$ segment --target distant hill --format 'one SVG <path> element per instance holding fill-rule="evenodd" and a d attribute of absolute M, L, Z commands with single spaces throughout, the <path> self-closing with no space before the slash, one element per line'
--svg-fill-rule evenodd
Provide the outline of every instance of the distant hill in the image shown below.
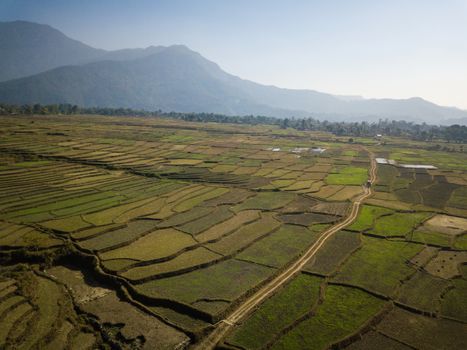
<path fill-rule="evenodd" d="M 265 106 L 261 108 L 248 99 L 246 94 L 209 75 L 202 61 L 197 60 L 196 54 L 181 46 L 172 46 L 153 55 L 128 61 L 101 61 L 78 66 L 67 66 L 58 68 L 26 78 L 0 83 L 0 100 L 18 104 L 27 103 L 52 103 L 63 102 L 86 106 L 124 107 L 155 110 L 156 109 L 180 111 L 213 112 L 236 114 L 258 113 L 273 110 Z"/>
<path fill-rule="evenodd" d="M 333 120 L 375 120 L 379 118 L 400 119 L 439 124 L 451 120 L 467 120 L 467 111 L 439 106 L 420 98 L 402 99 L 365 99 L 353 96 L 338 96 L 310 90 L 284 89 L 272 86 L 267 86 L 244 80 L 223 71 L 219 66 L 184 46 L 156 47 L 152 46 L 145 49 L 129 49 L 110 51 L 96 49 L 69 38 L 51 27 L 27 22 L 0 23 L 0 49 L 9 53 L 0 57 L 0 79 L 31 75 L 29 76 L 0 83 L 0 102 L 21 104 L 26 103 L 69 103 L 86 106 L 124 107 L 142 109 L 187 112 L 209 112 L 233 115 L 258 114 L 282 117 L 301 117 L 310 116 Z"/>
<path fill-rule="evenodd" d="M 87 63 L 98 60 L 126 60 L 140 58 L 157 52 L 162 48 L 152 46 L 145 49 L 126 49 L 111 51 L 97 49 L 70 38 L 59 31 L 49 26 L 25 21 L 15 21 L 13 22 L 0 22 L 0 81 L 4 81 L 29 76 L 62 66 Z"/>
<path fill-rule="evenodd" d="M 65 65 L 76 64 L 95 59 L 104 54 L 106 51 L 93 48 L 78 41 L 69 38 L 59 31 L 47 25 L 45 25 L 22 21 L 17 21 L 13 22 L 0 22 L 0 81 L 8 80 L 39 73 L 54 68 Z"/>

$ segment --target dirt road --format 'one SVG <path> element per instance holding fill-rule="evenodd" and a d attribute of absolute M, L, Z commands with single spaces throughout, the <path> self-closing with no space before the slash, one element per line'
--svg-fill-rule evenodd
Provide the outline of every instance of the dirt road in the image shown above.
<path fill-rule="evenodd" d="M 357 217 L 361 203 L 372 194 L 372 188 L 365 186 L 364 193 L 355 199 L 350 212 L 346 219 L 334 225 L 321 234 L 317 241 L 309 247 L 307 251 L 282 272 L 241 304 L 226 318 L 217 323 L 213 331 L 204 338 L 198 343 L 193 345 L 192 349 L 201 350 L 213 349 L 226 335 L 231 328 L 242 319 L 248 315 L 251 311 L 268 298 L 277 290 L 292 278 L 313 258 L 316 253 L 332 235 L 352 223 Z M 369 179 L 372 184 L 376 181 L 376 162 L 372 154 L 370 154 L 371 160 L 371 164 L 369 174 Z"/>

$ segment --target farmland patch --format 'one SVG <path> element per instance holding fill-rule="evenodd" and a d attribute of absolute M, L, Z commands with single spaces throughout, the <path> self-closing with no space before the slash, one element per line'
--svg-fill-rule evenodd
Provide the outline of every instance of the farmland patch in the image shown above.
<path fill-rule="evenodd" d="M 467 263 L 467 252 L 463 251 L 440 251 L 437 256 L 432 259 L 425 267 L 426 271 L 433 275 L 441 278 L 448 279 L 461 275 L 459 268 L 460 264 Z"/>
<path fill-rule="evenodd" d="M 394 310 L 389 313 L 377 327 L 380 332 L 392 338 L 400 341 L 414 348 L 433 349 L 464 349 L 466 344 L 465 337 L 459 336 L 467 331 L 467 326 L 464 324 L 443 319 L 437 319 L 414 314 L 396 307 Z"/>
<path fill-rule="evenodd" d="M 202 266 L 216 260 L 219 260 L 222 256 L 203 247 L 199 247 L 195 249 L 186 251 L 170 260 L 149 265 L 137 266 L 129 269 L 120 274 L 124 277 L 137 282 L 145 279 L 149 279 L 154 276 L 177 272 L 178 271 L 182 272 L 195 267 Z"/>
<path fill-rule="evenodd" d="M 141 284 L 135 287 L 138 291 L 148 296 L 159 297 L 177 300 L 189 304 L 201 299 L 226 300 L 232 301 L 239 297 L 248 290 L 268 277 L 275 270 L 260 265 L 234 260 L 228 260 L 217 264 L 178 276 L 170 277 Z"/>
<path fill-rule="evenodd" d="M 386 236 L 404 236 L 410 233 L 416 226 L 420 224 L 432 214 L 428 213 L 418 212 L 416 213 L 395 213 L 390 215 L 377 218 L 373 229 L 370 230 L 370 232 L 377 235 Z"/>
<path fill-rule="evenodd" d="M 385 208 L 367 205 L 363 205 L 356 220 L 348 227 L 348 229 L 358 231 L 364 231 L 372 228 L 375 220 L 383 215 L 391 214 L 393 211 Z"/>
<path fill-rule="evenodd" d="M 259 239 L 265 236 L 279 227 L 280 223 L 269 213 L 264 213 L 259 220 L 244 226 L 234 232 L 223 238 L 219 241 L 205 244 L 208 249 L 223 255 L 229 255 L 238 251 Z"/>
<path fill-rule="evenodd" d="M 249 318 L 227 339 L 227 342 L 248 349 L 258 349 L 262 348 L 270 341 L 273 336 L 277 335 L 287 326 L 311 310 L 318 300 L 320 284 L 322 283 L 322 278 L 300 274 L 289 283 L 280 291 L 269 299 Z"/>
<path fill-rule="evenodd" d="M 260 192 L 255 196 L 247 199 L 242 203 L 233 207 L 233 210 L 237 212 L 242 210 L 253 209 L 270 210 L 277 209 L 283 207 L 295 199 L 295 195 L 291 193 L 283 192 Z"/>
<path fill-rule="evenodd" d="M 207 242 L 219 239 L 223 236 L 233 232 L 237 229 L 244 225 L 248 224 L 260 219 L 260 211 L 256 210 L 246 210 L 244 211 L 238 212 L 235 216 L 223 222 L 213 226 L 205 231 L 197 235 L 196 238 L 199 242 Z"/>
<path fill-rule="evenodd" d="M 360 235 L 356 233 L 348 231 L 339 231 L 330 238 L 318 252 L 314 258 L 303 268 L 305 269 L 303 270 L 322 275 L 329 275 L 336 271 L 341 263 L 353 252 L 360 247 L 361 243 Z"/>
<path fill-rule="evenodd" d="M 331 173 L 325 178 L 325 182 L 330 185 L 357 185 L 357 186 L 361 185 L 366 181 L 368 174 L 367 175 L 368 170 L 365 168 L 355 167 L 349 166 L 338 170 L 337 173 Z"/>
<path fill-rule="evenodd" d="M 347 350 L 371 350 L 375 349 L 408 350 L 412 349 L 412 348 L 398 341 L 374 331 L 370 331 L 365 333 L 361 338 L 345 348 Z"/>
<path fill-rule="evenodd" d="M 397 299 L 402 303 L 413 307 L 417 309 L 434 313 L 438 310 L 441 294 L 448 288 L 449 282 L 443 279 L 435 277 L 423 271 L 419 271 L 409 280 L 404 283 L 398 292 L 399 295 Z"/>
<path fill-rule="evenodd" d="M 324 301 L 318 308 L 315 314 L 299 323 L 292 329 L 280 338 L 273 344 L 272 349 L 321 349 L 326 348 L 341 339 L 347 334 L 355 333 L 361 326 L 382 309 L 384 305 L 383 301 L 357 289 L 339 286 L 329 285 L 326 289 Z"/>
<path fill-rule="evenodd" d="M 304 213 L 300 214 L 284 214 L 277 217 L 285 223 L 298 225 L 307 226 L 314 224 L 323 223 L 331 223 L 337 221 L 339 217 L 323 214 L 309 213 Z"/>
<path fill-rule="evenodd" d="M 443 296 L 441 303 L 441 314 L 448 317 L 466 322 L 467 320 L 467 303 L 464 302 L 465 297 L 467 294 L 467 279 L 462 278 L 452 280 L 453 288 L 447 291 Z"/>
<path fill-rule="evenodd" d="M 422 250 L 423 246 L 403 242 L 391 241 L 375 238 L 363 237 L 363 246 L 353 254 L 349 258 L 335 278 L 337 282 L 352 284 L 386 295 L 391 294 L 401 281 L 411 274 L 416 270 L 406 264 L 409 260 Z"/>
<path fill-rule="evenodd" d="M 170 228 L 166 229 L 161 229 L 153 231 L 136 240 L 130 244 L 125 246 L 107 251 L 99 254 L 101 259 L 106 260 L 121 258 L 143 261 L 149 261 L 164 258 L 176 253 L 185 248 L 195 245 L 196 243 L 192 237 L 175 229 Z"/>
<path fill-rule="evenodd" d="M 255 243 L 237 256 L 240 259 L 275 267 L 279 267 L 282 266 L 296 256 L 313 242 L 317 237 L 315 233 L 303 227 L 292 225 L 284 225 L 272 233 L 268 236 Z"/>
<path fill-rule="evenodd" d="M 121 246 L 128 244 L 137 239 L 141 236 L 151 231 L 156 229 L 157 222 L 146 220 L 137 220 L 130 223 L 125 227 L 103 233 L 95 237 L 80 241 L 78 244 L 83 248 L 95 251 L 115 249 Z"/>

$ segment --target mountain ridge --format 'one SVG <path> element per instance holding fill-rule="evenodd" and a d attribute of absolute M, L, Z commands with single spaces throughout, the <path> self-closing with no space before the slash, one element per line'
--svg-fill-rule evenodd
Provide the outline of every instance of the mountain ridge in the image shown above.
<path fill-rule="evenodd" d="M 467 112 L 456 108 L 440 106 L 418 97 L 407 99 L 364 99 L 359 97 L 337 96 L 313 90 L 299 89 L 287 89 L 259 84 L 230 74 L 222 70 L 218 64 L 207 59 L 183 45 L 161 46 L 152 46 L 142 49 L 126 49 L 111 51 L 97 49 L 69 38 L 51 26 L 21 22 L 11 22 L 6 26 L 11 33 L 14 26 L 20 27 L 12 37 L 17 39 L 19 34 L 27 37 L 32 27 L 38 26 L 35 46 L 46 50 L 45 58 L 57 51 L 59 59 L 48 63 L 60 65 L 27 76 L 0 82 L 0 101 L 8 103 L 70 103 L 88 107 L 120 107 L 183 112 L 210 112 L 231 115 L 258 114 L 281 117 L 294 117 L 318 116 L 332 120 L 372 120 L 379 118 L 404 119 L 416 122 L 441 123 L 445 120 L 467 120 Z M 6 77 L 14 54 L 10 53 L 6 59 L 0 56 L 0 77 Z M 20 44 L 11 44 L 21 52 L 27 52 L 32 47 L 19 48 Z M 32 64 L 30 68 L 45 69 L 43 64 Z M 0 49 L 8 46 L 5 38 L 0 41 Z M 54 40 L 61 43 L 56 51 L 52 44 Z M 0 38 L 5 25 L 0 22 Z M 67 52 L 79 53 L 69 58 Z M 15 73 L 24 71 L 18 66 Z M 32 42 L 30 36 L 25 42 Z M 47 35 L 52 36 L 46 40 Z"/>

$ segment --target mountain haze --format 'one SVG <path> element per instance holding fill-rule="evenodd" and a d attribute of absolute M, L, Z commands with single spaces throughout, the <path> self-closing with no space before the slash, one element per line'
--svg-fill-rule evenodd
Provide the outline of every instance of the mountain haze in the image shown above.
<path fill-rule="evenodd" d="M 157 52 L 164 48 L 151 46 L 144 49 L 124 49 L 112 51 L 97 49 L 70 38 L 59 31 L 47 25 L 23 21 L 15 21 L 13 22 L 0 22 L 0 81 L 4 81 L 29 76 L 62 66 L 87 63 L 98 60 L 126 60 L 144 57 Z"/>
<path fill-rule="evenodd" d="M 353 96 L 337 96 L 311 90 L 284 89 L 272 86 L 266 86 L 242 79 L 227 73 L 214 63 L 182 45 L 149 47 L 145 49 L 127 49 L 112 51 L 96 49 L 69 38 L 51 27 L 27 22 L 0 23 L 0 51 L 8 54 L 0 56 L 0 80 L 13 79 L 0 83 L 0 101 L 14 104 L 35 103 L 68 103 L 86 106 L 120 107 L 183 112 L 209 112 L 233 115 L 258 114 L 282 117 L 289 116 L 303 117 L 312 115 L 321 119 L 346 120 L 374 120 L 379 118 L 402 119 L 440 124 L 445 120 L 467 120 L 467 111 L 439 106 L 420 98 L 402 99 L 365 99 Z"/>
<path fill-rule="evenodd" d="M 34 74 L 65 65 L 78 64 L 87 61 L 94 60 L 106 53 L 105 51 L 93 48 L 78 41 L 69 38 L 59 31 L 47 25 L 45 25 L 22 21 L 16 21 L 14 22 L 0 22 L 0 81 L 8 80 L 22 77 Z"/>

